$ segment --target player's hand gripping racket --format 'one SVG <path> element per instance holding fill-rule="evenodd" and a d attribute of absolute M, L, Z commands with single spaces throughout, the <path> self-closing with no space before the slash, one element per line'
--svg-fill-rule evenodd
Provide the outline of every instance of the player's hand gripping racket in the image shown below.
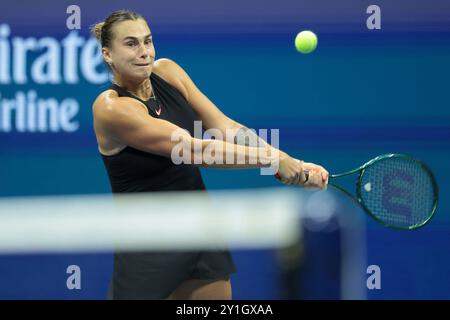
<path fill-rule="evenodd" d="M 356 196 L 335 184 L 328 183 L 332 187 L 341 191 L 353 199 L 373 218 L 385 226 L 398 229 L 413 230 L 423 226 L 432 218 L 436 210 L 438 201 L 438 187 L 435 179 L 430 169 L 422 162 L 407 155 L 395 154 L 387 154 L 376 157 L 358 168 L 344 173 L 329 175 L 330 180 L 358 173 L 356 184 Z"/>

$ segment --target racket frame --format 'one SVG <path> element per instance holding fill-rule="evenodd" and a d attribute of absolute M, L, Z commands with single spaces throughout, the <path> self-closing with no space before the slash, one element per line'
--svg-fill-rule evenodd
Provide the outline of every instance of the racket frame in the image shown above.
<path fill-rule="evenodd" d="M 439 192 L 436 180 L 432 172 L 428 166 L 419 160 L 416 159 L 411 156 L 403 154 L 386 154 L 375 157 L 356 169 L 343 173 L 330 175 L 328 179 L 334 179 L 354 174 L 359 172 L 356 183 L 356 196 L 355 196 L 346 190 L 334 184 L 329 183 L 329 185 L 341 191 L 358 203 L 369 216 L 384 226 L 398 230 L 414 230 L 422 227 L 430 221 L 435 214 L 438 204 Z M 427 218 L 420 223 L 406 227 L 402 227 L 384 222 L 371 212 L 366 206 L 362 198 L 361 189 L 362 179 L 367 168 L 380 161 L 389 158 L 402 158 L 414 161 L 422 167 L 422 169 L 426 171 L 431 179 L 433 190 L 433 204 L 432 209 Z"/>

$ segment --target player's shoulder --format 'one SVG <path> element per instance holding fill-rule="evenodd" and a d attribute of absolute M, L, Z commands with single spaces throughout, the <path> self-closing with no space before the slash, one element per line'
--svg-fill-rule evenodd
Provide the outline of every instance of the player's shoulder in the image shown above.
<path fill-rule="evenodd" d="M 160 58 L 154 62 L 153 70 L 157 73 L 163 73 L 181 71 L 182 69 L 180 65 L 178 63 L 171 59 L 167 58 Z"/>
<path fill-rule="evenodd" d="M 187 100 L 188 93 L 185 84 L 188 76 L 184 69 L 176 62 L 170 59 L 166 58 L 161 58 L 156 60 L 153 67 L 153 72 L 163 79 L 163 80 L 167 82 L 179 90 L 185 97 Z"/>
<path fill-rule="evenodd" d="M 125 115 L 130 111 L 138 109 L 142 109 L 139 102 L 135 99 L 128 97 L 119 97 L 116 91 L 111 89 L 107 89 L 98 95 L 92 106 L 94 118 L 98 120 L 105 120 L 112 119 L 116 117 L 120 117 Z"/>

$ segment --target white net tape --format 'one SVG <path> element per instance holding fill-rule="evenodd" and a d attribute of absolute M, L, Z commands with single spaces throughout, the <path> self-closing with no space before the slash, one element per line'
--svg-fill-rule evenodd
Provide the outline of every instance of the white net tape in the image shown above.
<path fill-rule="evenodd" d="M 299 223 L 299 213 L 301 205 L 301 194 L 283 188 L 242 191 L 229 191 L 202 193 L 197 192 L 136 194 L 111 197 L 110 195 L 31 197 L 0 198 L 0 253 L 99 251 L 115 249 L 122 250 L 158 250 L 204 248 L 252 248 L 279 247 L 287 245 L 298 239 L 300 230 Z"/>

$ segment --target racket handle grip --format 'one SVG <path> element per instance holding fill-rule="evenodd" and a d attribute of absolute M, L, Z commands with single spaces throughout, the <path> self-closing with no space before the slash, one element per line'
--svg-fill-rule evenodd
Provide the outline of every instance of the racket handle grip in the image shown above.
<path fill-rule="evenodd" d="M 306 180 L 305 178 L 305 182 L 309 180 L 309 171 L 307 170 L 302 171 L 304 172 Z M 279 174 L 277 173 L 274 175 L 277 180 L 281 180 L 281 178 Z"/>

